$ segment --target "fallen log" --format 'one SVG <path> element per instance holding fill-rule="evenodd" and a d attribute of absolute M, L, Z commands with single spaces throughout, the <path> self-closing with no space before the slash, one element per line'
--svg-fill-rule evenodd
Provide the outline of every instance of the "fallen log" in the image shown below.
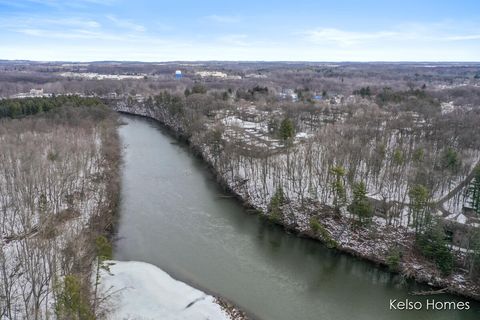
<path fill-rule="evenodd" d="M 445 292 L 449 289 L 447 288 L 441 288 L 443 289 L 433 290 L 419 291 L 415 291 L 411 292 L 411 295 L 421 295 L 419 296 L 433 295 L 447 293 Z"/>

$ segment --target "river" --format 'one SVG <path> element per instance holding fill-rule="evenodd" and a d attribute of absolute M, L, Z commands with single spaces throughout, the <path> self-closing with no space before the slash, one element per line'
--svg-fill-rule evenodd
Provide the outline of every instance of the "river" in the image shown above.
<path fill-rule="evenodd" d="M 208 292 L 225 297 L 258 319 L 266 320 L 319 319 L 325 320 L 426 319 L 444 320 L 467 319 L 480 319 L 480 304 L 470 301 L 471 309 L 467 311 L 399 311 L 389 310 L 390 299 L 402 300 L 407 299 L 425 302 L 426 298 L 409 295 L 411 291 L 426 288 L 411 282 L 407 282 L 372 264 L 327 248 L 317 241 L 296 237 L 256 215 L 250 214 L 234 199 L 226 197 L 202 161 L 193 156 L 185 145 L 179 143 L 154 121 L 138 117 L 122 115 L 122 120 L 128 124 L 120 127 L 120 137 L 125 144 L 118 239 L 115 250 L 115 259 L 144 261 L 155 265 L 169 273 L 174 277 Z M 452 301 L 468 301 L 451 295 L 436 295 L 429 299 Z"/>

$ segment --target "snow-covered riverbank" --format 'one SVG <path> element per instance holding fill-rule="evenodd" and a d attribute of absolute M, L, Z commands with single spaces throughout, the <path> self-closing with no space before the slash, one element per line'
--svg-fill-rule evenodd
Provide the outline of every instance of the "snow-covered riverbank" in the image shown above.
<path fill-rule="evenodd" d="M 355 221 L 346 215 L 339 216 L 333 215 L 330 207 L 319 202 L 311 203 L 305 202 L 301 203 L 294 197 L 290 198 L 289 204 L 280 208 L 283 214 L 275 221 L 284 227 L 301 235 L 327 242 L 334 240 L 333 246 L 340 250 L 381 265 L 388 265 L 388 258 L 392 248 L 401 247 L 404 251 L 402 260 L 395 269 L 405 276 L 430 285 L 434 287 L 444 288 L 449 292 L 475 299 L 480 299 L 480 286 L 476 280 L 468 278 L 468 270 L 460 269 L 447 276 L 441 274 L 437 267 L 429 261 L 415 252 L 413 244 L 413 234 L 406 229 L 387 225 L 384 219 L 375 218 L 370 228 L 358 227 Z M 229 174 L 230 171 L 221 170 L 213 158 L 207 145 L 199 143 L 194 139 L 189 139 L 191 148 L 195 150 L 209 165 L 220 183 L 247 206 L 264 215 L 268 212 L 268 199 L 260 197 L 257 191 L 255 179 L 246 179 L 244 175 L 245 171 L 243 167 L 237 170 L 241 173 L 236 175 Z M 151 108 L 141 104 L 135 104 L 131 105 L 125 102 L 120 102 L 112 107 L 117 111 L 147 117 L 158 121 L 170 129 L 177 136 L 185 138 L 180 120 L 169 114 L 167 108 Z M 311 223 L 313 217 L 322 225 L 323 235 L 311 230 Z M 460 256 L 463 252 L 454 252 Z"/>
<path fill-rule="evenodd" d="M 150 320 L 163 319 L 173 319 L 177 320 L 184 319 L 194 320 L 199 319 L 221 320 L 226 319 L 232 319 L 217 302 L 215 297 L 211 296 L 184 283 L 176 280 L 162 270 L 148 263 L 132 261 L 125 262 L 119 261 L 108 261 L 112 264 L 110 268 L 110 274 L 104 270 L 101 277 L 102 289 L 105 295 L 111 295 L 110 304 L 111 312 L 108 319 Z"/>

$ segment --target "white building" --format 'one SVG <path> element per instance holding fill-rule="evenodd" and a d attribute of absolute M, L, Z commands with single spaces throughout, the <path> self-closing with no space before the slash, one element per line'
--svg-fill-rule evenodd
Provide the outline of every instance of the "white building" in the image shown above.
<path fill-rule="evenodd" d="M 35 97 L 42 97 L 44 95 L 44 91 L 43 88 L 41 89 L 31 89 L 30 92 L 30 96 Z"/>

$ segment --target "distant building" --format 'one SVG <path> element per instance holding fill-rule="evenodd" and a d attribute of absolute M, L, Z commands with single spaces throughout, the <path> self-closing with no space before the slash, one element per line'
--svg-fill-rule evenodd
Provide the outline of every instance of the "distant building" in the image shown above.
<path fill-rule="evenodd" d="M 293 89 L 283 89 L 281 93 L 279 95 L 280 99 L 286 100 L 284 99 L 289 99 L 294 102 L 298 101 L 298 96 Z"/>
<path fill-rule="evenodd" d="M 110 92 L 112 93 L 108 93 L 107 97 L 110 99 L 116 99 L 117 97 L 117 93 L 115 92 Z"/>
<path fill-rule="evenodd" d="M 324 98 L 323 97 L 322 95 L 315 95 L 314 97 L 313 95 L 313 100 L 320 101 Z"/>
<path fill-rule="evenodd" d="M 30 94 L 32 97 L 36 97 L 43 96 L 44 92 L 43 88 L 41 89 L 32 89 L 30 90 Z"/>
<path fill-rule="evenodd" d="M 46 97 L 51 97 L 52 95 L 52 93 L 44 93 L 44 90 L 42 89 L 32 89 L 27 93 L 19 93 L 11 96 L 11 98 L 17 98 L 22 99 L 27 98 Z"/>
<path fill-rule="evenodd" d="M 175 78 L 177 79 L 181 79 L 182 77 L 183 76 L 181 71 L 180 70 L 176 70 L 175 73 Z"/>

